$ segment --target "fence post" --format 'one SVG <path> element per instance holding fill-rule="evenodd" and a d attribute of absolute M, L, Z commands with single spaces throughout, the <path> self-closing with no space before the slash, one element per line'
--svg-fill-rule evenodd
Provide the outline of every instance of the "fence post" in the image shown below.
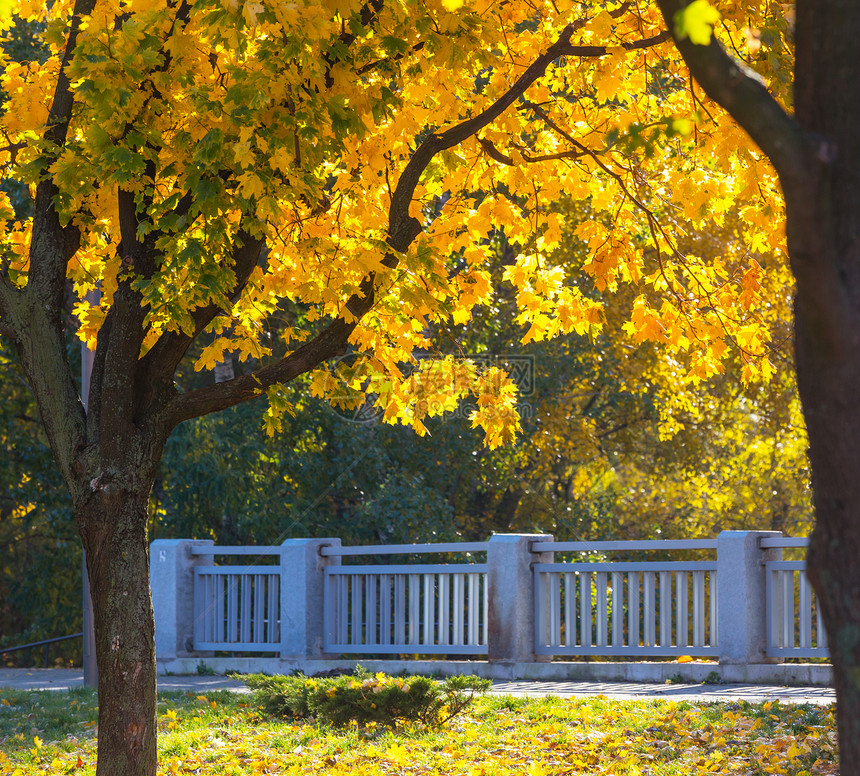
<path fill-rule="evenodd" d="M 150 583 L 155 623 L 155 647 L 157 660 L 171 660 L 176 658 L 193 656 L 194 609 L 194 567 L 208 563 L 207 557 L 191 555 L 192 546 L 210 546 L 215 543 L 211 540 L 180 540 L 154 540 L 150 546 Z"/>
<path fill-rule="evenodd" d="M 762 538 L 783 536 L 780 531 L 724 531 L 719 534 L 717 541 L 718 644 L 720 664 L 756 664 L 782 662 L 778 659 L 766 657 L 766 581 L 764 561 L 782 558 L 780 549 L 761 550 L 759 543 Z"/>
<path fill-rule="evenodd" d="M 553 552 L 531 553 L 531 543 L 538 541 L 552 541 L 554 536 L 547 534 L 493 534 L 489 541 L 487 554 L 488 574 L 488 661 L 499 663 L 548 661 L 549 657 L 535 656 L 535 608 L 533 563 L 543 563 L 552 562 Z"/>
<path fill-rule="evenodd" d="M 323 656 L 324 610 L 324 568 L 329 565 L 340 565 L 340 556 L 324 557 L 319 553 L 322 546 L 341 546 L 340 538 L 318 539 L 288 539 L 281 544 L 280 614 L 281 659 L 319 657 Z"/>

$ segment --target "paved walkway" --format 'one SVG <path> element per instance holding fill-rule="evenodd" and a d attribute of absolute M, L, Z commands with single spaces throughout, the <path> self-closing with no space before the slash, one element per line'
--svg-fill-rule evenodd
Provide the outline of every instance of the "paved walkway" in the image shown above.
<path fill-rule="evenodd" d="M 825 705 L 835 702 L 835 693 L 831 688 L 736 684 L 665 684 L 565 681 L 500 681 L 493 684 L 492 693 L 525 696 L 555 695 L 561 697 L 581 697 L 601 695 L 622 699 L 647 698 L 663 698 L 671 700 L 708 701 L 734 701 L 743 700 L 754 702 L 777 700 L 782 703 L 807 703 Z M 63 690 L 83 686 L 83 676 L 81 670 L 53 669 L 0 669 L 0 688 L 31 690 Z M 158 690 L 170 690 L 204 692 L 211 690 L 226 689 L 242 692 L 247 690 L 241 681 L 222 676 L 158 676 Z"/>

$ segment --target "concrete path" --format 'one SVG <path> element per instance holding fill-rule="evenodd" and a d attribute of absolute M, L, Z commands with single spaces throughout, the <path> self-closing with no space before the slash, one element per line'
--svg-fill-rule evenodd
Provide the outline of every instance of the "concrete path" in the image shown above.
<path fill-rule="evenodd" d="M 825 705 L 835 702 L 835 693 L 831 688 L 736 684 L 664 684 L 566 681 L 501 681 L 494 683 L 491 693 L 500 695 L 531 696 L 555 695 L 561 697 L 581 697 L 602 695 L 620 699 L 653 698 L 694 701 L 735 701 L 744 700 L 755 703 L 764 701 L 777 700 L 781 703 L 806 703 Z M 64 690 L 83 686 L 83 676 L 81 670 L 53 669 L 0 669 L 0 687 L 21 690 Z M 197 692 L 226 689 L 242 692 L 247 690 L 242 682 L 223 676 L 188 675 L 184 676 L 158 676 L 158 689 Z"/>

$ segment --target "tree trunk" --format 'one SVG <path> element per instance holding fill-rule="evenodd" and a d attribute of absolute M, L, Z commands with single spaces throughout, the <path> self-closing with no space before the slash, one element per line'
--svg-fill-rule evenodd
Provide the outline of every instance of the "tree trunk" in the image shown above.
<path fill-rule="evenodd" d="M 99 491 L 75 512 L 86 550 L 87 568 L 93 600 L 99 696 L 97 776 L 155 776 L 157 759 L 156 734 L 156 674 L 153 613 L 149 584 L 149 564 L 147 534 L 149 487 L 133 475 L 105 487 L 95 486 Z"/>
<path fill-rule="evenodd" d="M 837 701 L 837 717 L 840 757 L 840 773 L 844 776 L 860 776 L 860 351 L 834 359 L 807 333 L 803 315 L 796 315 L 796 342 L 798 379 L 807 425 L 816 519 L 808 554 L 808 575 L 815 590 L 828 633 Z M 855 331 L 860 332 L 859 313 Z"/>

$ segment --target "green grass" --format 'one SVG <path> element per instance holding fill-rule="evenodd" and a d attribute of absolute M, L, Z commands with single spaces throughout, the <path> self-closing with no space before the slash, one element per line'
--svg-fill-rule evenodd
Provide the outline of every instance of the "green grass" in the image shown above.
<path fill-rule="evenodd" d="M 658 700 L 622 701 L 602 697 L 578 699 L 530 699 L 506 696 L 482 697 L 464 714 L 438 729 L 411 727 L 389 730 L 374 724 L 333 729 L 310 722 L 267 718 L 251 705 L 251 697 L 223 691 L 204 694 L 159 693 L 159 775 L 244 776 L 259 774 L 388 774 L 474 776 L 553 776 L 606 773 L 620 776 L 646 774 L 684 775 L 703 773 L 809 776 L 837 773 L 833 708 L 740 702 L 704 704 Z M 67 692 L 0 692 L 0 776 L 29 776 L 33 774 L 72 774 L 86 776 L 95 772 L 96 705 L 94 692 L 83 689 Z"/>

